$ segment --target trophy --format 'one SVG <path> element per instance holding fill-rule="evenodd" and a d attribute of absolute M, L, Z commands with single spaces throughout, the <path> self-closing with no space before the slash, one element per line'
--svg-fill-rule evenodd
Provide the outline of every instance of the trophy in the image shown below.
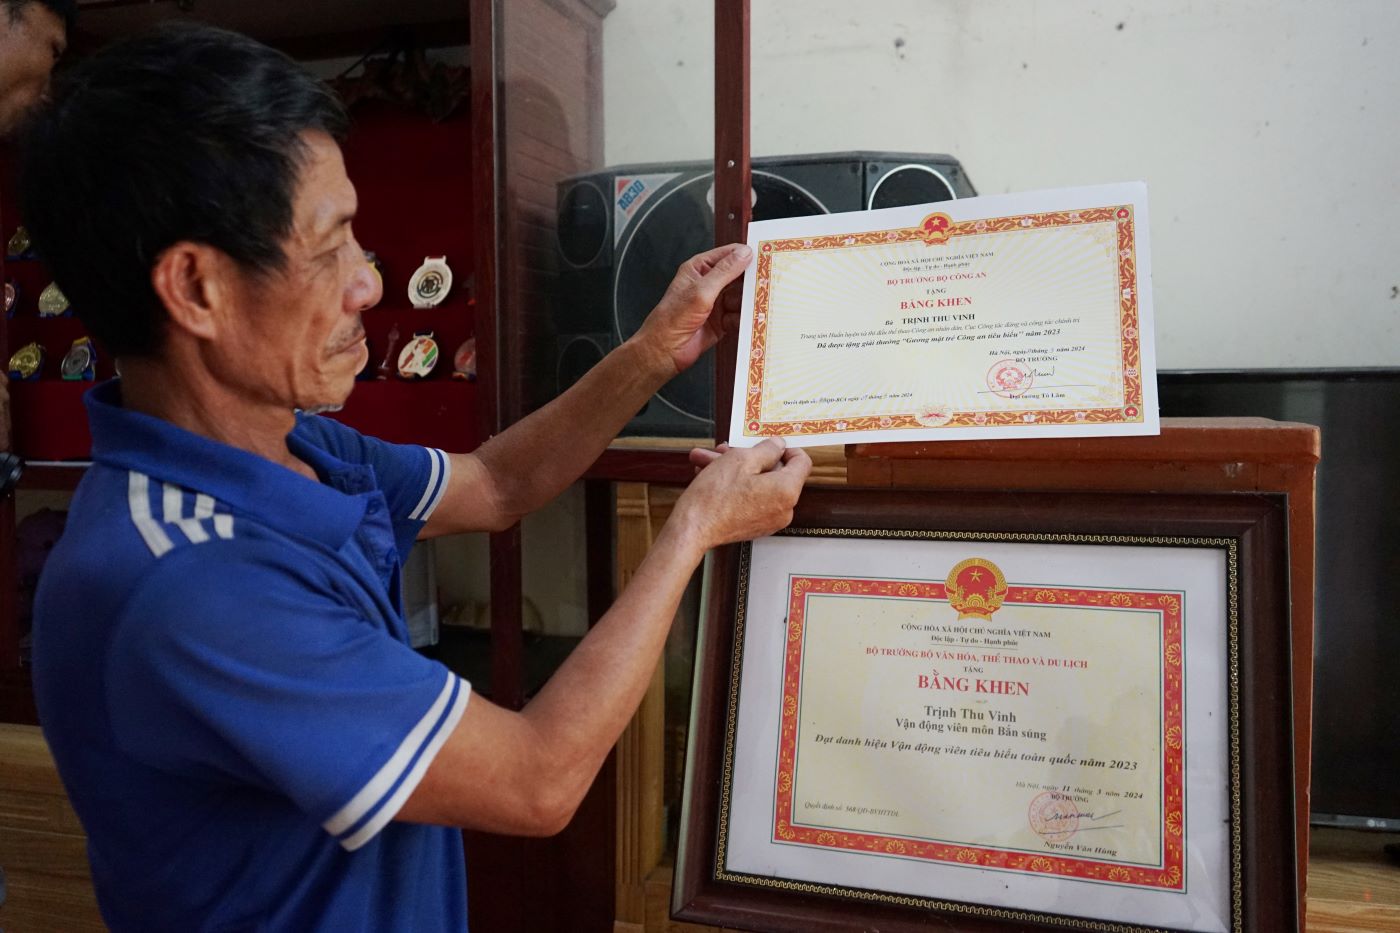
<path fill-rule="evenodd" d="M 381 381 L 387 380 L 394 370 L 394 353 L 401 335 L 395 323 L 388 334 L 388 347 L 385 355 L 377 370 L 375 378 Z"/>

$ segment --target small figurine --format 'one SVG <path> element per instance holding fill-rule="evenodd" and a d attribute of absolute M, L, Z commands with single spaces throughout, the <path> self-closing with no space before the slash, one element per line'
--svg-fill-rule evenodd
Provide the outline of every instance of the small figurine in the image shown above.
<path fill-rule="evenodd" d="M 379 366 L 375 378 L 380 381 L 387 380 L 394 370 L 393 362 L 397 345 L 400 338 L 400 333 L 396 323 L 391 329 L 387 337 L 388 341 L 388 346 L 383 360 Z"/>

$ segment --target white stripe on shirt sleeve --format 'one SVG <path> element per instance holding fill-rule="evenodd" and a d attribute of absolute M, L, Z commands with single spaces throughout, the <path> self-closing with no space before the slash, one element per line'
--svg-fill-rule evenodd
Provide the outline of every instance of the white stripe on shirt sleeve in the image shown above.
<path fill-rule="evenodd" d="M 430 751 L 425 751 L 420 760 L 430 760 L 450 732 L 465 706 L 469 685 L 463 680 L 455 705 L 455 719 L 452 715 L 434 732 L 453 693 L 454 684 L 461 679 L 448 671 L 444 686 L 430 708 L 404 738 L 391 757 L 346 804 L 323 824 L 323 828 L 332 835 L 339 836 L 359 822 L 402 776 L 417 752 L 428 742 Z M 420 774 L 412 783 L 414 787 L 421 778 Z"/>
<path fill-rule="evenodd" d="M 442 460 L 437 456 L 440 452 L 434 449 L 424 448 L 429 457 L 430 463 L 430 474 L 421 498 L 409 516 L 410 520 L 422 520 L 420 515 L 431 501 L 436 490 L 441 471 Z"/>
<path fill-rule="evenodd" d="M 421 781 L 428 768 L 457 725 L 467 706 L 471 686 L 465 681 L 459 681 L 460 687 L 444 720 L 398 788 L 367 823 L 352 835 L 341 840 L 341 845 L 348 851 L 355 851 L 376 836 L 395 816 Z"/>
<path fill-rule="evenodd" d="M 420 517 L 423 522 L 428 521 L 442 500 L 450 482 L 451 476 L 451 460 L 445 452 L 439 449 L 432 450 L 441 460 L 442 467 L 441 476 L 437 490 Z"/>
<path fill-rule="evenodd" d="M 447 454 L 440 449 L 424 448 L 429 455 L 431 464 L 429 478 L 421 498 L 409 518 L 418 521 L 427 522 L 443 498 L 451 477 L 451 461 Z"/>

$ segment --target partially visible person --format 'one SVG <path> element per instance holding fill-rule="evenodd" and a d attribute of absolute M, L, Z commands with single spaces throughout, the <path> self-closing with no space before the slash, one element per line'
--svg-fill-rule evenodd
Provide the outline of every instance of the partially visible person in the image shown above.
<path fill-rule="evenodd" d="M 69 29 L 76 12 L 76 0 L 0 0 L 0 138 L 12 134 L 47 95 L 52 69 L 66 49 Z"/>

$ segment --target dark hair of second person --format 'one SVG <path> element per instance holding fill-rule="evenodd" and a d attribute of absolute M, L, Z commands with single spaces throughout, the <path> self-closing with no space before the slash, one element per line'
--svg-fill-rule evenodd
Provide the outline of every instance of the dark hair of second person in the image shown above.
<path fill-rule="evenodd" d="M 285 55 L 242 36 L 205 26 L 175 25 L 118 42 L 76 65 L 55 83 L 51 103 L 36 116 L 27 133 L 21 161 L 22 210 L 34 242 L 83 324 L 98 342 L 116 356 L 154 355 L 160 348 L 166 313 L 150 282 L 151 269 L 164 250 L 181 240 L 211 245 L 254 274 L 280 269 L 285 256 L 280 245 L 290 231 L 298 173 L 304 150 L 303 133 L 317 130 L 343 140 L 349 121 L 335 93 Z"/>

